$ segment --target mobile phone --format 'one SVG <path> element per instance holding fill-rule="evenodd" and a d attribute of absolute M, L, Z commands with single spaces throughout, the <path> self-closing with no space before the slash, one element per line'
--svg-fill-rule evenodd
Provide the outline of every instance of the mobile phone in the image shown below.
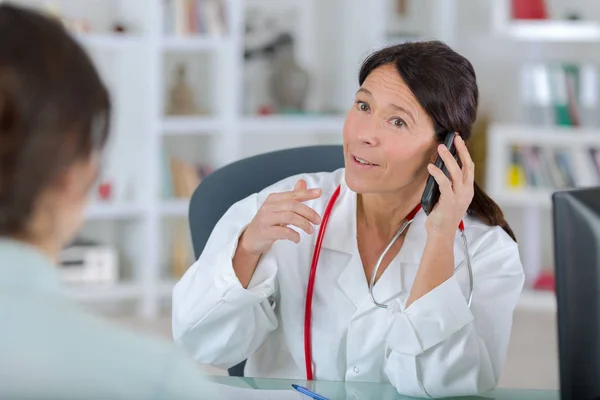
<path fill-rule="evenodd" d="M 430 175 L 427 181 L 421 200 L 421 205 L 426 214 L 428 216 L 438 201 L 440 196 L 439 186 L 434 177 Z M 443 144 L 447 147 L 456 160 L 458 161 L 457 153 L 455 148 L 454 141 L 456 134 L 453 132 L 448 132 L 444 138 Z M 449 172 L 439 155 L 438 155 L 435 162 L 435 165 L 442 170 L 447 177 L 450 177 Z"/>

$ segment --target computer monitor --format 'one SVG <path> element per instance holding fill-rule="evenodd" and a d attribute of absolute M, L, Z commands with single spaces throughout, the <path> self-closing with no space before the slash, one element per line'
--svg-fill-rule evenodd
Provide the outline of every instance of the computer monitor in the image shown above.
<path fill-rule="evenodd" d="M 600 400 L 600 188 L 584 188 L 557 192 L 552 195 L 553 214 L 554 248 L 557 305 L 559 365 L 561 400 Z"/>

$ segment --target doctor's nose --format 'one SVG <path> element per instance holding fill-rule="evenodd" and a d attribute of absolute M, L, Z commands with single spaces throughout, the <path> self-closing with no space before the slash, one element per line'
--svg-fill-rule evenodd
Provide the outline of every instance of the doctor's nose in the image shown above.
<path fill-rule="evenodd" d="M 374 133 L 367 131 L 365 131 L 360 134 L 358 139 L 360 140 L 362 146 L 369 147 L 375 146 L 379 144 L 379 141 Z"/>

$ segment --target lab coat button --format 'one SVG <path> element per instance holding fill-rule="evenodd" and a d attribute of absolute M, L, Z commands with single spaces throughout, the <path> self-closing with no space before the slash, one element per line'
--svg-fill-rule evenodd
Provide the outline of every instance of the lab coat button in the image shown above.
<path fill-rule="evenodd" d="M 360 370 L 358 366 L 354 366 L 353 370 L 354 372 L 354 373 L 358 374 Z"/>
<path fill-rule="evenodd" d="M 360 397 L 360 395 L 356 392 L 355 391 L 352 395 L 352 399 L 354 400 L 358 400 Z"/>

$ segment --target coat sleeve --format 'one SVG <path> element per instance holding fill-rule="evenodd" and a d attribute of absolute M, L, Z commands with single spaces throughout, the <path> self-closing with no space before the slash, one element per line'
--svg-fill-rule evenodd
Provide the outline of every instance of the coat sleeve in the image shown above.
<path fill-rule="evenodd" d="M 276 290 L 275 283 L 277 267 L 273 257 L 267 253 L 261 259 L 247 289 L 243 288 L 233 269 L 232 259 L 236 251 L 239 237 L 257 213 L 263 194 L 255 194 L 234 204 L 217 223 L 199 259 L 189 268 L 173 290 L 172 321 L 173 336 L 176 342 L 187 350 L 198 362 L 222 368 L 229 368 L 243 361 L 256 351 L 270 332 L 277 328 L 278 321 L 268 299 Z"/>
<path fill-rule="evenodd" d="M 470 309 L 455 275 L 427 294 L 414 302 L 403 312 L 400 303 L 393 303 L 388 312 L 388 323 L 386 333 L 387 350 L 385 365 L 385 373 L 399 393 L 416 397 L 434 398 L 455 396 L 476 395 L 490 390 L 496 386 L 505 361 L 512 325 L 513 312 L 523 287 L 524 275 L 517 246 L 504 232 L 499 229 L 483 234 L 471 256 L 474 278 L 472 302 Z M 465 260 L 457 268 L 466 268 Z"/>

